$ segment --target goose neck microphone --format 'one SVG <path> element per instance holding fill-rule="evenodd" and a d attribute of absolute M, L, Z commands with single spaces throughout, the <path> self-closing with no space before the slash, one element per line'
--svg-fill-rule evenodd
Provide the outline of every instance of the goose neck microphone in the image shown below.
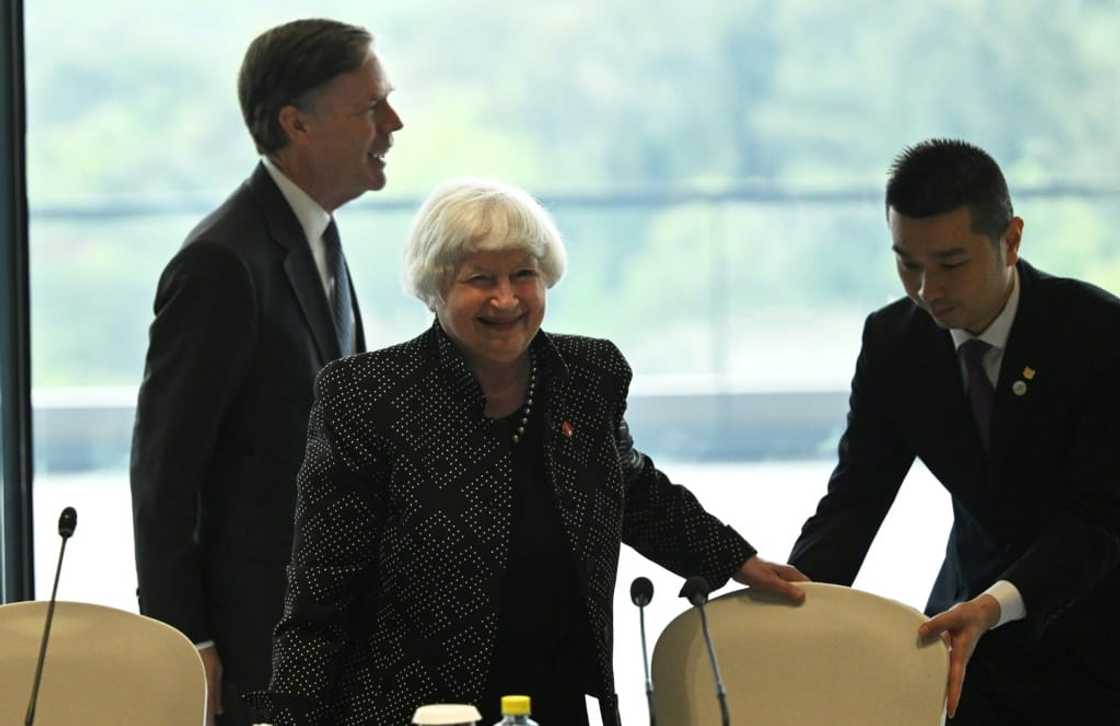
<path fill-rule="evenodd" d="M 653 698 L 653 688 L 649 670 L 649 666 L 644 616 L 644 607 L 651 602 L 653 594 L 653 584 L 648 578 L 638 577 L 633 580 L 630 590 L 631 601 L 639 608 L 642 653 L 645 678 L 645 686 L 649 716 L 650 726 L 656 726 Z"/>
<path fill-rule="evenodd" d="M 714 677 L 717 698 L 720 707 L 722 726 L 730 726 L 730 716 L 726 698 L 726 692 L 719 669 L 712 641 L 709 632 L 708 624 L 704 607 L 711 589 L 705 578 L 697 575 L 687 579 L 680 592 L 680 596 L 686 598 L 699 612 L 702 625 L 702 631 Z"/>
<path fill-rule="evenodd" d="M 35 715 L 38 694 L 41 682 L 44 663 L 54 611 L 61 566 L 68 539 L 73 535 L 76 528 L 77 518 L 76 510 L 72 507 L 66 507 L 62 512 L 59 519 L 58 528 L 59 534 L 62 540 L 51 596 L 48 606 L 44 629 L 37 661 L 32 690 L 24 722 L 24 726 L 32 726 Z"/>

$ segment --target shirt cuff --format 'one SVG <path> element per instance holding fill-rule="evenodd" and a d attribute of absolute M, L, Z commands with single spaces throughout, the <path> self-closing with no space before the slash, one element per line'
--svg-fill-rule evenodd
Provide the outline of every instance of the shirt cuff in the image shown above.
<path fill-rule="evenodd" d="M 215 647 L 215 642 L 212 640 L 207 640 L 195 644 L 197 649 L 200 651 L 211 648 Z"/>
<path fill-rule="evenodd" d="M 991 629 L 998 628 L 1006 623 L 1023 619 L 1026 615 L 1024 602 L 1018 588 L 1007 580 L 999 580 L 982 593 L 993 596 L 1000 605 L 1000 616 L 998 621 Z"/>

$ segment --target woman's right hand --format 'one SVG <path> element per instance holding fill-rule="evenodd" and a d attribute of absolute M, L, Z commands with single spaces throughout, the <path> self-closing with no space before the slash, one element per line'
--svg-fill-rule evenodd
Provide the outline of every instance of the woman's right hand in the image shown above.
<path fill-rule="evenodd" d="M 742 564 L 733 577 L 736 581 L 753 588 L 778 594 L 796 603 L 804 601 L 804 591 L 790 583 L 809 581 L 809 578 L 792 565 L 769 562 L 755 555 Z"/>

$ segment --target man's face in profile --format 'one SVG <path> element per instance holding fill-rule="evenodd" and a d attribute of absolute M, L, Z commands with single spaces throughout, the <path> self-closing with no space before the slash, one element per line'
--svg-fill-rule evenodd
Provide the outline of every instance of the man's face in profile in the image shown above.
<path fill-rule="evenodd" d="M 404 126 L 387 98 L 393 89 L 376 54 L 371 50 L 364 63 L 353 71 L 336 76 L 313 98 L 312 109 L 305 115 L 310 141 L 308 155 L 324 188 L 328 190 L 330 208 L 336 208 L 370 190 L 381 190 L 386 182 L 386 156 L 393 142 L 392 134 Z"/>

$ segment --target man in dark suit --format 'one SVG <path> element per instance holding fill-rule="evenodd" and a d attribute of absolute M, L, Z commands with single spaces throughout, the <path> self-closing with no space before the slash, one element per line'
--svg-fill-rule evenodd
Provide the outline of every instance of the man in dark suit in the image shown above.
<path fill-rule="evenodd" d="M 272 632 L 281 612 L 294 515 L 295 477 L 302 459 L 315 375 L 330 360 L 365 349 L 361 321 L 332 213 L 348 201 L 385 185 L 385 155 L 402 123 L 386 98 L 392 90 L 366 29 L 326 20 L 301 20 L 270 29 L 251 43 L 240 71 L 238 91 L 244 117 L 262 160 L 247 181 L 191 232 L 160 278 L 133 438 L 131 476 L 140 610 L 181 630 L 199 646 L 207 674 L 209 723 L 247 724 L 238 694 L 268 685 Z"/>
<path fill-rule="evenodd" d="M 1120 723 L 1120 659 L 1116 655 L 1120 584 L 1120 300 L 1086 283 L 1041 273 L 1018 257 L 1024 221 L 1014 216 L 1006 183 L 997 163 L 982 150 L 960 141 L 930 140 L 905 150 L 894 163 L 886 192 L 886 209 L 899 275 L 908 296 L 869 315 L 852 385 L 847 428 L 840 442 L 838 463 L 815 515 L 807 520 L 789 561 L 813 579 L 850 585 L 915 456 L 919 458 L 952 495 L 954 519 L 943 564 L 929 599 L 921 637 L 947 637 L 951 650 L 947 705 L 953 724 L 1071 724 L 1075 714 L 1091 714 L 1095 723 Z"/>

